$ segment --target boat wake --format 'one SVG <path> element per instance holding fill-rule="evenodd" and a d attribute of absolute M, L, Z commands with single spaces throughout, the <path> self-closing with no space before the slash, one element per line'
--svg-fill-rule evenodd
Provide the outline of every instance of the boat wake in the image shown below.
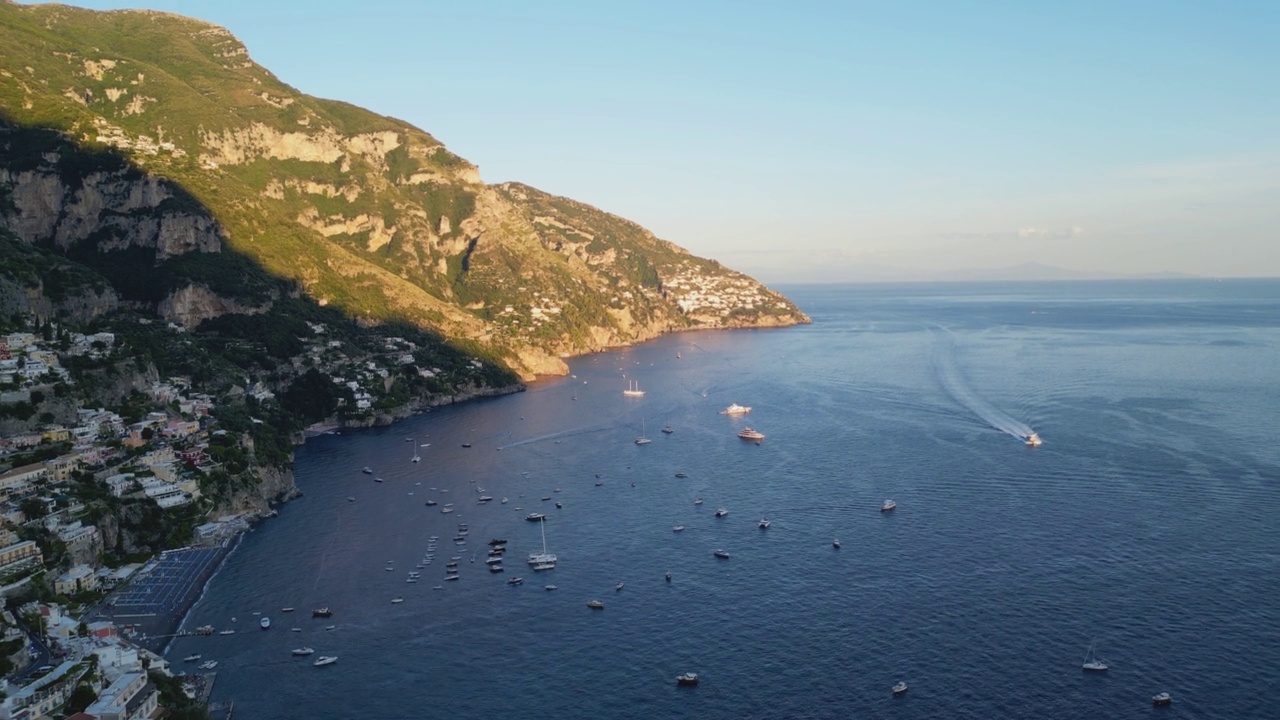
<path fill-rule="evenodd" d="M 935 354 L 935 368 L 940 382 L 947 393 L 958 403 L 995 429 L 1024 440 L 1035 432 L 1027 423 L 1020 421 L 995 407 L 975 393 L 963 376 L 956 359 L 956 339 L 949 330 L 939 329 L 940 340 L 938 350 Z"/>

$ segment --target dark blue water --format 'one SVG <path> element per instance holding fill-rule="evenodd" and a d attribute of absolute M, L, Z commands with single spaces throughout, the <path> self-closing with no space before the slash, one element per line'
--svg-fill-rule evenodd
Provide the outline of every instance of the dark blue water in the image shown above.
<path fill-rule="evenodd" d="M 815 324 L 793 329 L 686 334 L 571 362 L 573 376 L 538 384 L 522 394 L 440 410 L 396 426 L 313 439 L 298 453 L 296 474 L 305 496 L 248 536 L 212 584 L 186 624 L 240 625 L 238 634 L 177 640 L 170 658 L 197 652 L 221 662 L 214 700 L 234 700 L 237 719 L 292 717 L 461 718 L 671 717 L 906 718 L 1252 718 L 1273 717 L 1280 663 L 1280 281 L 788 287 Z M 520 559 L 542 543 L 529 511 L 548 513 L 547 541 L 560 566 L 536 576 Z M 485 542 L 495 535 L 511 541 L 506 574 L 484 572 Z M 1112 667 L 1106 675 L 1085 675 L 1079 667 L 1091 642 Z M 304 643 L 340 661 L 322 669 L 289 653 Z M 441 537 L 419 584 L 404 583 L 433 535 Z M 444 561 L 461 556 L 461 581 L 443 583 Z M 673 677 L 688 670 L 702 674 L 699 688 L 676 688 Z M 768 435 L 759 446 L 734 436 L 747 423 Z M 741 420 L 717 414 L 732 401 L 755 407 Z M 1163 690 L 1174 695 L 1173 708 L 1152 710 L 1149 697 Z M 1037 430 L 1046 444 L 1028 449 L 1016 434 Z M 325 604 L 335 611 L 331 620 L 312 620 L 308 610 Z M 452 542 L 458 522 L 470 525 L 464 549 Z M 407 436 L 428 444 L 415 466 Z M 644 398 L 622 396 L 628 380 L 639 380 Z M 255 610 L 272 616 L 272 630 L 257 631 Z M 476 505 L 479 490 L 511 502 Z M 901 678 L 910 692 L 895 700 L 888 689 Z M 359 471 L 367 464 L 386 480 L 381 485 Z M 890 496 L 899 503 L 893 514 L 877 511 Z M 423 502 L 456 503 L 453 515 Z"/>

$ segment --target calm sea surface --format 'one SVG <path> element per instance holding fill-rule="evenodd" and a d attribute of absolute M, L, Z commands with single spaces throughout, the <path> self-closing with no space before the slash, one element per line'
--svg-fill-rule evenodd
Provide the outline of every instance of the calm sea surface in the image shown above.
<path fill-rule="evenodd" d="M 235 635 L 178 639 L 168 653 L 177 666 L 188 652 L 219 661 L 215 701 L 234 700 L 236 720 L 294 717 L 365 718 L 1274 718 L 1280 671 L 1280 281 L 787 287 L 815 324 L 792 329 L 684 334 L 571 362 L 571 376 L 537 384 L 525 393 L 431 412 L 392 427 L 315 438 L 297 452 L 296 479 L 306 495 L 243 539 L 186 623 L 240 628 Z M 559 565 L 536 574 L 521 560 L 542 543 L 534 511 L 549 514 L 545 538 Z M 488 539 L 510 540 L 505 574 L 485 572 Z M 1080 665 L 1091 644 L 1112 669 L 1085 675 Z M 699 688 L 677 688 L 673 678 L 686 670 L 702 675 Z M 735 437 L 746 424 L 768 435 L 759 446 Z M 1164 690 L 1175 697 L 1172 708 L 1152 710 L 1149 697 Z M 734 401 L 755 408 L 741 419 L 718 414 Z M 443 582 L 449 557 L 460 557 L 460 581 Z M 418 584 L 405 582 L 439 536 Z M 1033 450 L 1018 437 L 1032 428 L 1045 442 Z M 628 381 L 639 381 L 644 397 L 623 397 Z M 332 619 L 311 619 L 310 608 L 331 606 Z M 318 655 L 338 655 L 334 666 L 312 667 Z M 272 617 L 272 630 L 258 631 L 256 612 Z M 294 659 L 290 649 L 306 645 L 317 655 Z M 889 688 L 900 679 L 911 689 L 895 699 Z M 470 526 L 464 543 L 454 543 L 459 522 Z M 878 512 L 885 498 L 897 499 L 896 512 Z"/>

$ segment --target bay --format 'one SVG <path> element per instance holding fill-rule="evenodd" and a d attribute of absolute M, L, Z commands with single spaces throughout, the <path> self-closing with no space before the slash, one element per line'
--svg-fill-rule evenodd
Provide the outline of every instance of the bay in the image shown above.
<path fill-rule="evenodd" d="M 570 361 L 572 376 L 538 382 L 524 393 L 436 410 L 394 426 L 314 438 L 298 451 L 295 472 L 304 495 L 247 536 L 209 585 L 185 625 L 248 626 L 234 635 L 176 639 L 168 654 L 173 660 L 195 651 L 220 662 L 213 700 L 235 702 L 235 718 L 744 717 L 836 718 L 1147 717 L 1155 692 L 1173 694 L 1172 717 L 1268 718 L 1280 660 L 1280 487 L 1280 419 L 1280 281 L 800 286 L 784 289 L 815 321 L 810 327 L 689 333 Z M 546 513 L 546 541 L 560 563 L 536 574 L 522 560 L 543 543 L 529 512 Z M 505 573 L 490 575 L 483 564 L 491 537 L 510 541 Z M 1084 674 L 1079 667 L 1090 644 L 1112 665 L 1106 674 Z M 289 653 L 302 644 L 340 660 L 325 668 Z M 687 670 L 701 674 L 698 688 L 676 688 L 674 677 Z M 752 406 L 751 414 L 732 418 L 718 412 L 732 402 Z M 766 433 L 759 445 L 737 439 L 744 425 Z M 444 582 L 448 558 L 459 557 L 460 581 Z M 1019 436 L 1033 429 L 1045 443 L 1030 449 Z M 258 631 L 254 611 L 272 617 L 272 630 Z M 331 619 L 311 619 L 311 608 L 332 607 Z M 895 699 L 889 688 L 900 679 L 911 689 Z M 637 380 L 644 397 L 622 395 Z M 419 563 L 420 582 L 405 581 Z"/>

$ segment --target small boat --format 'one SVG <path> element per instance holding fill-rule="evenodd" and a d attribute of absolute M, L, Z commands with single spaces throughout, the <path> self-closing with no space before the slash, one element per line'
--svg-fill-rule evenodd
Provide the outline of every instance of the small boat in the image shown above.
<path fill-rule="evenodd" d="M 542 514 L 534 512 L 527 515 L 525 519 L 528 521 L 534 522 L 543 521 L 546 516 Z"/>
<path fill-rule="evenodd" d="M 444 579 L 446 581 L 454 581 L 458 580 L 460 576 L 455 574 L 451 575 L 447 575 Z"/>
<path fill-rule="evenodd" d="M 685 526 L 681 525 L 677 525 L 672 528 L 673 532 L 680 532 L 684 530 Z"/>
<path fill-rule="evenodd" d="M 729 559 L 731 554 L 721 549 L 717 550 L 713 551 L 713 555 L 718 558 L 723 559 Z"/>
<path fill-rule="evenodd" d="M 841 547 L 841 543 L 839 539 L 833 539 L 832 544 L 833 548 L 838 549 Z"/>
<path fill-rule="evenodd" d="M 441 509 L 441 514 L 446 514 L 453 513 L 455 508 L 446 506 Z"/>
<path fill-rule="evenodd" d="M 896 507 L 896 501 L 890 499 L 886 499 L 882 505 L 880 509 L 881 512 L 886 512 L 894 510 Z"/>
<path fill-rule="evenodd" d="M 749 427 L 746 427 L 737 433 L 738 437 L 744 440 L 753 441 L 760 441 L 765 439 L 765 435 L 762 433 Z"/>
<path fill-rule="evenodd" d="M 557 501 L 555 502 L 555 506 L 558 510 L 559 509 L 563 508 L 563 505 L 561 501 Z"/>
<path fill-rule="evenodd" d="M 646 437 L 642 436 L 635 439 L 635 445 L 646 445 L 652 443 L 651 439 Z"/>
<path fill-rule="evenodd" d="M 184 658 L 184 662 L 190 662 L 200 660 L 202 656 L 198 654 L 193 654 L 189 655 Z"/>
<path fill-rule="evenodd" d="M 695 505 L 702 505 L 704 501 L 700 498 L 696 498 L 694 502 Z"/>
<path fill-rule="evenodd" d="M 490 496 L 481 496 L 477 501 L 478 504 L 483 504 L 492 501 L 494 498 Z"/>
<path fill-rule="evenodd" d="M 628 388 L 623 391 L 624 396 L 635 397 L 643 396 L 645 392 L 639 388 L 638 381 L 629 381 Z"/>
<path fill-rule="evenodd" d="M 503 497 L 500 502 L 502 504 L 507 504 L 508 502 L 508 498 L 504 497 Z"/>
<path fill-rule="evenodd" d="M 906 692 L 908 688 L 907 684 L 903 681 L 900 681 L 892 687 L 892 691 L 893 695 L 901 695 Z"/>
<path fill-rule="evenodd" d="M 752 409 L 750 406 L 743 406 L 736 403 L 733 403 L 720 412 L 721 414 L 730 415 L 741 415 L 750 413 Z"/>
<path fill-rule="evenodd" d="M 348 496 L 347 499 L 348 502 L 355 502 L 356 500 L 356 498 L 352 496 Z"/>
<path fill-rule="evenodd" d="M 292 656 L 306 656 L 310 655 L 314 653 L 314 649 L 310 647 L 300 647 L 292 650 Z"/>
<path fill-rule="evenodd" d="M 324 617 L 326 618 L 332 616 L 332 611 L 327 606 L 322 608 L 314 609 L 312 612 L 312 617 Z"/>
<path fill-rule="evenodd" d="M 466 448 L 471 448 L 472 444 L 469 442 L 465 442 L 461 444 L 461 447 Z"/>
<path fill-rule="evenodd" d="M 672 578 L 672 573 L 668 570 L 665 574 L 665 579 L 668 583 L 671 582 Z"/>
<path fill-rule="evenodd" d="M 548 584 L 543 588 L 547 591 L 552 591 L 558 589 L 558 586 L 553 584 Z"/>
<path fill-rule="evenodd" d="M 336 629 L 336 625 L 327 625 L 329 626 L 325 626 L 324 630 L 327 631 L 332 631 Z"/>
<path fill-rule="evenodd" d="M 523 583 L 523 579 L 520 577 L 514 577 L 507 580 L 507 585 L 519 585 Z"/>
<path fill-rule="evenodd" d="M 299 627 L 294 627 L 290 628 L 291 632 L 300 632 L 303 630 Z"/>
<path fill-rule="evenodd" d="M 334 663 L 338 660 L 337 656 L 321 656 L 312 664 L 317 667 L 328 665 Z"/>
<path fill-rule="evenodd" d="M 1031 447 L 1038 447 L 1043 444 L 1043 442 L 1036 432 L 1031 432 L 1025 439 L 1025 444 Z"/>
<path fill-rule="evenodd" d="M 615 587 L 615 592 L 620 592 L 623 588 L 625 583 L 623 582 L 618 582 Z"/>
<path fill-rule="evenodd" d="M 434 506 L 438 505 L 438 501 L 434 500 L 429 500 L 425 501 L 425 506 Z"/>
<path fill-rule="evenodd" d="M 496 555 L 490 557 L 486 559 L 485 563 L 489 565 L 500 564 L 502 563 L 503 559 L 501 555 Z"/>
<path fill-rule="evenodd" d="M 498 564 L 488 566 L 489 572 L 494 573 L 500 573 L 504 572 L 503 565 Z"/>
<path fill-rule="evenodd" d="M 1082 665 L 1083 672 L 1103 672 L 1108 670 L 1108 666 L 1104 660 L 1096 657 L 1093 653 L 1093 645 L 1091 644 Z"/>
<path fill-rule="evenodd" d="M 604 609 L 604 602 L 597 600 L 592 600 L 587 602 L 587 607 L 593 609 Z"/>
<path fill-rule="evenodd" d="M 271 626 L 271 620 L 267 617 L 262 617 L 260 620 L 260 627 L 264 630 L 268 630 Z"/>
<path fill-rule="evenodd" d="M 682 471 L 680 472 L 676 472 L 674 477 L 683 479 L 688 477 L 687 473 L 686 473 Z"/>
<path fill-rule="evenodd" d="M 375 477 L 374 480 L 378 483 L 382 483 L 385 481 L 380 477 Z"/>
<path fill-rule="evenodd" d="M 404 598 L 400 596 L 396 596 L 398 597 L 394 597 L 391 601 L 391 604 L 399 604 L 404 602 Z"/>
<path fill-rule="evenodd" d="M 296 609 L 293 607 L 283 607 L 282 609 L 281 607 L 281 612 L 292 612 Z"/>
<path fill-rule="evenodd" d="M 697 674 L 688 672 L 678 675 L 676 678 L 676 682 L 678 686 L 696 686 L 699 682 L 699 678 Z"/>
<path fill-rule="evenodd" d="M 230 635 L 235 633 L 235 629 L 229 629 L 225 630 L 219 631 L 219 635 Z"/>
<path fill-rule="evenodd" d="M 1152 704 L 1155 706 L 1167 706 L 1171 704 L 1172 698 L 1168 692 L 1162 692 L 1152 697 Z"/>
<path fill-rule="evenodd" d="M 215 668 L 219 663 L 215 660 L 211 660 L 203 663 L 199 666 L 202 669 L 207 670 L 211 670 Z"/>
<path fill-rule="evenodd" d="M 674 429 L 669 425 L 665 425 L 662 429 L 662 433 L 666 434 L 670 434 L 674 433 Z"/>
<path fill-rule="evenodd" d="M 758 523 L 758 527 L 762 529 L 767 529 L 771 526 L 771 521 L 766 518 L 762 518 Z"/>
<path fill-rule="evenodd" d="M 365 474 L 371 475 L 374 473 L 373 472 L 370 467 L 366 466 L 362 469 L 362 473 Z"/>
<path fill-rule="evenodd" d="M 720 508 L 715 511 L 716 518 L 728 516 L 729 512 L 726 508 Z"/>

